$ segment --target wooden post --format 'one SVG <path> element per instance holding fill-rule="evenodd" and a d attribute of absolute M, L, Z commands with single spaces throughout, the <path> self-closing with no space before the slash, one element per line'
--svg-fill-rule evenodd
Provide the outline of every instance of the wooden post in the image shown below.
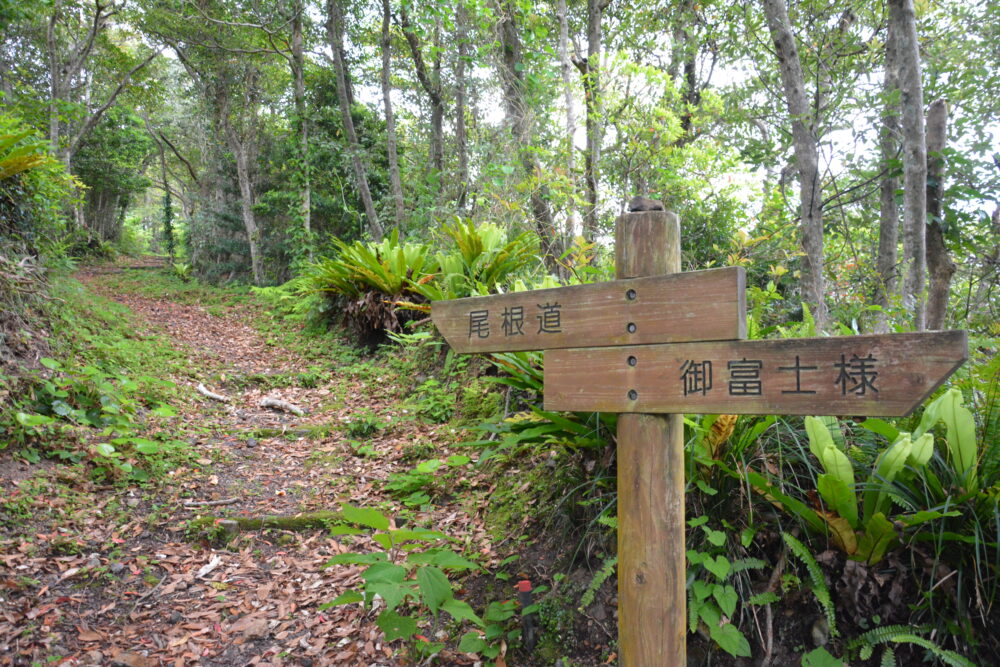
<path fill-rule="evenodd" d="M 618 421 L 617 442 L 618 476 L 618 522 L 619 638 L 621 665 L 628 667 L 686 666 L 686 580 L 683 415 L 621 414 Z M 680 272 L 681 264 L 679 218 L 674 214 L 659 209 L 622 214 L 616 225 L 616 277 L 620 279 Z"/>

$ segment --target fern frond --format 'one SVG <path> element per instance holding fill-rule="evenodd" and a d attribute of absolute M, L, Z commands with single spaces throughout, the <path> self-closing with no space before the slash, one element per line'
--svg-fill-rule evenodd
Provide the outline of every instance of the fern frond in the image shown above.
<path fill-rule="evenodd" d="M 836 637 L 839 633 L 836 628 L 835 617 L 835 609 L 821 568 L 807 547 L 793 536 L 787 533 L 782 533 L 783 539 L 791 552 L 805 565 L 809 575 L 813 592 L 825 613 L 829 626 L 831 636 Z"/>
<path fill-rule="evenodd" d="M 747 570 L 761 570 L 767 568 L 767 563 L 761 559 L 755 558 L 741 558 L 731 562 L 731 573 L 733 574 Z"/>
<path fill-rule="evenodd" d="M 901 634 L 892 638 L 892 641 L 898 643 L 912 643 L 922 647 L 929 651 L 938 659 L 952 667 L 976 667 L 974 663 L 964 657 L 953 651 L 943 649 L 933 642 L 923 637 L 911 634 Z"/>
<path fill-rule="evenodd" d="M 897 667 L 897 664 L 894 652 L 891 647 L 887 647 L 883 653 L 880 663 L 880 667 Z"/>

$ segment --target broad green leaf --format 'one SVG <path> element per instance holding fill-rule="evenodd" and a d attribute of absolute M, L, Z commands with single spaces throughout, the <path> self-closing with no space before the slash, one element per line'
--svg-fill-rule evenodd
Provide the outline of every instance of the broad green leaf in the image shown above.
<path fill-rule="evenodd" d="M 809 440 L 809 444 L 810 450 L 817 459 L 823 461 L 822 451 L 827 447 L 835 447 L 833 439 L 829 431 L 823 421 L 819 418 L 812 416 L 807 416 L 804 421 Z"/>
<path fill-rule="evenodd" d="M 389 520 L 380 512 L 372 508 L 368 508 L 356 507 L 345 503 L 342 507 L 342 513 L 345 520 L 349 522 L 366 526 L 378 530 L 388 530 L 389 526 Z"/>
<path fill-rule="evenodd" d="M 730 585 L 723 586 L 718 585 L 714 587 L 713 596 L 723 613 L 728 617 L 733 617 L 738 599 L 737 593 L 734 587 Z"/>
<path fill-rule="evenodd" d="M 461 639 L 459 646 L 459 651 L 466 653 L 475 653 L 477 654 L 484 650 L 487 646 L 485 641 L 478 632 L 471 631 L 464 634 Z"/>
<path fill-rule="evenodd" d="M 460 466 L 468 464 L 471 460 L 470 456 L 462 455 L 452 455 L 445 460 L 448 465 L 453 467 Z"/>
<path fill-rule="evenodd" d="M 390 531 L 389 534 L 392 538 L 393 543 L 397 545 L 410 541 L 430 542 L 436 540 L 444 540 L 448 539 L 446 535 L 441 532 L 418 528 L 416 529 L 399 529 Z"/>
<path fill-rule="evenodd" d="M 865 522 L 864 530 L 858 543 L 858 551 L 851 557 L 855 560 L 865 561 L 869 564 L 875 564 L 879 562 L 899 538 L 891 522 L 881 513 L 877 513 Z"/>
<path fill-rule="evenodd" d="M 692 591 L 695 597 L 695 599 L 699 601 L 704 600 L 711 596 L 713 591 L 716 587 L 716 584 L 711 584 L 700 579 L 695 579 L 692 583 Z"/>
<path fill-rule="evenodd" d="M 933 455 L 934 447 L 934 439 L 932 433 L 925 433 L 915 439 L 911 439 L 911 449 L 907 461 L 910 466 L 917 467 L 921 467 L 925 466 Z"/>
<path fill-rule="evenodd" d="M 962 396 L 960 390 L 952 388 L 948 390 L 942 398 L 940 410 L 940 418 L 945 423 L 947 431 L 947 442 L 952 464 L 958 473 L 966 477 L 966 486 L 970 489 L 977 488 L 976 474 L 977 450 L 974 419 L 972 413 L 962 405 Z"/>
<path fill-rule="evenodd" d="M 443 569 L 454 570 L 462 570 L 479 569 L 479 565 L 469 560 L 464 558 L 452 551 L 447 549 L 435 549 L 424 552 L 408 554 L 407 558 L 407 562 L 411 564 L 422 565 L 434 565 Z"/>
<path fill-rule="evenodd" d="M 107 443 L 98 443 L 95 448 L 97 452 L 101 455 L 106 457 L 110 457 L 116 454 L 115 446 Z"/>
<path fill-rule="evenodd" d="M 358 535 L 367 534 L 366 530 L 351 526 L 335 525 L 328 530 L 330 536 L 351 535 Z"/>
<path fill-rule="evenodd" d="M 845 663 L 840 659 L 835 657 L 831 654 L 823 647 L 818 647 L 812 651 L 803 655 L 801 663 L 801 667 L 843 667 Z"/>
<path fill-rule="evenodd" d="M 441 467 L 443 461 L 436 459 L 432 459 L 420 463 L 416 467 L 416 471 L 422 473 L 430 473 L 435 471 Z"/>
<path fill-rule="evenodd" d="M 820 474 L 817 478 L 817 489 L 827 507 L 835 512 L 849 523 L 851 528 L 856 528 L 858 524 L 858 504 L 853 488 L 848 486 L 840 479 L 828 474 Z"/>
<path fill-rule="evenodd" d="M 960 516 L 961 512 L 957 510 L 942 512 L 934 510 L 923 510 L 910 515 L 900 515 L 894 518 L 903 523 L 908 527 L 912 527 L 941 518 Z"/>
<path fill-rule="evenodd" d="M 451 585 L 446 576 L 440 569 L 432 566 L 425 566 L 417 569 L 417 580 L 424 602 L 435 616 L 442 603 L 453 596 L 453 591 Z"/>
<path fill-rule="evenodd" d="M 388 551 L 393 547 L 393 541 L 389 534 L 383 533 L 374 533 L 371 537 L 383 550 Z"/>
<path fill-rule="evenodd" d="M 714 575 L 721 581 L 726 579 L 731 569 L 730 561 L 721 555 L 717 555 L 714 559 L 710 557 L 705 559 L 703 564 L 706 569 Z"/>
<path fill-rule="evenodd" d="M 161 449 L 161 444 L 155 441 L 139 438 L 135 439 L 135 449 L 142 454 L 151 455 L 160 453 Z"/>
<path fill-rule="evenodd" d="M 480 627 L 484 627 L 485 625 L 482 619 L 474 613 L 470 605 L 462 600 L 458 600 L 452 597 L 443 602 L 441 609 L 449 614 L 458 621 L 467 620 L 475 624 Z"/>
<path fill-rule="evenodd" d="M 391 610 L 395 610 L 407 595 L 414 596 L 414 592 L 410 586 L 392 582 L 370 582 L 366 587 L 367 592 L 381 596 L 386 605 L 386 609 Z"/>
<path fill-rule="evenodd" d="M 931 430 L 939 419 L 942 402 L 946 399 L 947 392 L 930 403 L 925 408 L 918 426 L 913 432 L 912 437 L 916 438 Z"/>
<path fill-rule="evenodd" d="M 710 636 L 722 649 L 736 657 L 751 657 L 751 652 L 749 642 L 743 634 L 736 626 L 731 623 L 727 623 L 721 626 L 709 626 Z"/>
<path fill-rule="evenodd" d="M 58 361 L 48 357 L 44 357 L 39 359 L 39 363 L 45 367 L 51 370 L 59 370 L 63 367 Z"/>
<path fill-rule="evenodd" d="M 861 427 L 884 437 L 888 441 L 893 443 L 899 435 L 899 431 L 896 427 L 881 419 L 875 418 L 870 418 L 859 424 Z"/>
<path fill-rule="evenodd" d="M 408 639 L 417 631 L 417 624 L 415 620 L 409 617 L 403 616 L 394 611 L 386 610 L 379 615 L 377 621 L 377 625 L 384 632 L 386 641 L 390 642 L 400 639 Z"/>
<path fill-rule="evenodd" d="M 864 495 L 864 516 L 866 522 L 877 513 L 885 513 L 890 500 L 886 487 L 892 484 L 897 474 L 903 469 L 912 448 L 912 443 L 908 434 L 903 434 L 899 439 L 880 454 L 875 463 L 872 475 L 869 479 Z"/>
<path fill-rule="evenodd" d="M 708 540 L 712 545 L 719 547 L 726 543 L 726 536 L 724 532 L 712 529 L 711 529 L 706 526 L 704 529 Z"/>
<path fill-rule="evenodd" d="M 52 401 L 51 407 L 53 412 L 61 416 L 67 416 L 72 412 L 72 408 L 65 402 L 60 400 Z"/>
<path fill-rule="evenodd" d="M 340 564 L 365 564 L 369 565 L 380 562 L 386 561 L 387 557 L 384 553 L 378 552 L 376 553 L 367 553 L 363 554 L 355 553 L 345 553 L 336 555 L 330 558 L 326 563 L 324 567 L 328 567 Z"/>
<path fill-rule="evenodd" d="M 369 583 L 389 583 L 402 584 L 406 576 L 407 570 L 402 566 L 387 562 L 375 562 L 362 573 L 362 578 Z"/>
<path fill-rule="evenodd" d="M 177 415 L 176 411 L 172 407 L 165 405 L 161 405 L 151 410 L 151 413 L 156 416 L 163 417 L 172 417 Z"/>
<path fill-rule="evenodd" d="M 846 445 L 846 441 L 840 427 L 838 418 L 833 416 L 820 416 L 815 418 L 820 420 L 828 430 L 834 443 L 839 449 L 843 450 Z"/>

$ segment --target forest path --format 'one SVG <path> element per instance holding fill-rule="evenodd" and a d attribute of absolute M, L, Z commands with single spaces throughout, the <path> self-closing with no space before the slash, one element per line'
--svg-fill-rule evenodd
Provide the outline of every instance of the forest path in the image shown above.
<path fill-rule="evenodd" d="M 49 660 L 68 665 L 398 665 L 369 614 L 356 604 L 317 609 L 360 581 L 357 567 L 323 567 L 333 554 L 377 548 L 367 536 L 347 545 L 324 530 L 301 531 L 274 529 L 247 531 L 223 548 L 207 534 L 191 539 L 187 524 L 200 513 L 238 517 L 287 516 L 339 508 L 344 503 L 380 507 L 391 517 L 400 505 L 383 493 L 381 481 L 415 466 L 413 447 L 420 448 L 423 457 L 446 455 L 438 440 L 438 427 L 402 415 L 392 389 L 383 385 L 378 369 L 364 362 L 325 372 L 250 326 L 256 312 L 245 304 L 225 305 L 181 301 L 137 293 L 151 267 L 107 267 L 81 271 L 77 277 L 90 289 L 124 305 L 134 312 L 139 336 L 150 331 L 168 335 L 191 375 L 174 379 L 179 397 L 173 429 L 193 447 L 192 460 L 168 472 L 166 480 L 148 487 L 100 486 L 75 472 L 74 491 L 58 524 L 33 523 L 34 538 L 0 559 L 11 574 L 32 579 L 9 598 L 16 610 L 0 616 L 0 664 L 43 664 Z M 443 497 L 430 511 L 408 511 L 408 524 L 429 527 L 469 543 L 489 546 L 480 523 L 452 500 Z M 263 396 L 278 398 L 306 409 L 305 417 L 258 407 Z M 198 381 L 231 399 L 229 403 L 216 402 L 195 392 Z M 375 425 L 364 437 L 349 424 L 360 415 Z M 472 664 L 465 656 L 446 656 L 447 664 Z M 218 507 L 190 507 L 191 502 L 226 502 Z M 52 481 L 65 473 L 51 469 L 42 475 Z"/>

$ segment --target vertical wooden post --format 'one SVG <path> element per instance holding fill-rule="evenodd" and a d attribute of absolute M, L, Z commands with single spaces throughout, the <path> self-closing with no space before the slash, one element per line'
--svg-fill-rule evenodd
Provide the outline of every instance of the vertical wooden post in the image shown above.
<path fill-rule="evenodd" d="M 686 665 L 686 595 L 683 415 L 621 414 L 618 421 L 617 442 L 618 476 L 618 555 L 620 664 L 626 667 L 661 667 Z M 680 272 L 681 266 L 679 218 L 673 213 L 657 210 L 622 214 L 616 225 L 616 272 L 619 279 Z"/>

